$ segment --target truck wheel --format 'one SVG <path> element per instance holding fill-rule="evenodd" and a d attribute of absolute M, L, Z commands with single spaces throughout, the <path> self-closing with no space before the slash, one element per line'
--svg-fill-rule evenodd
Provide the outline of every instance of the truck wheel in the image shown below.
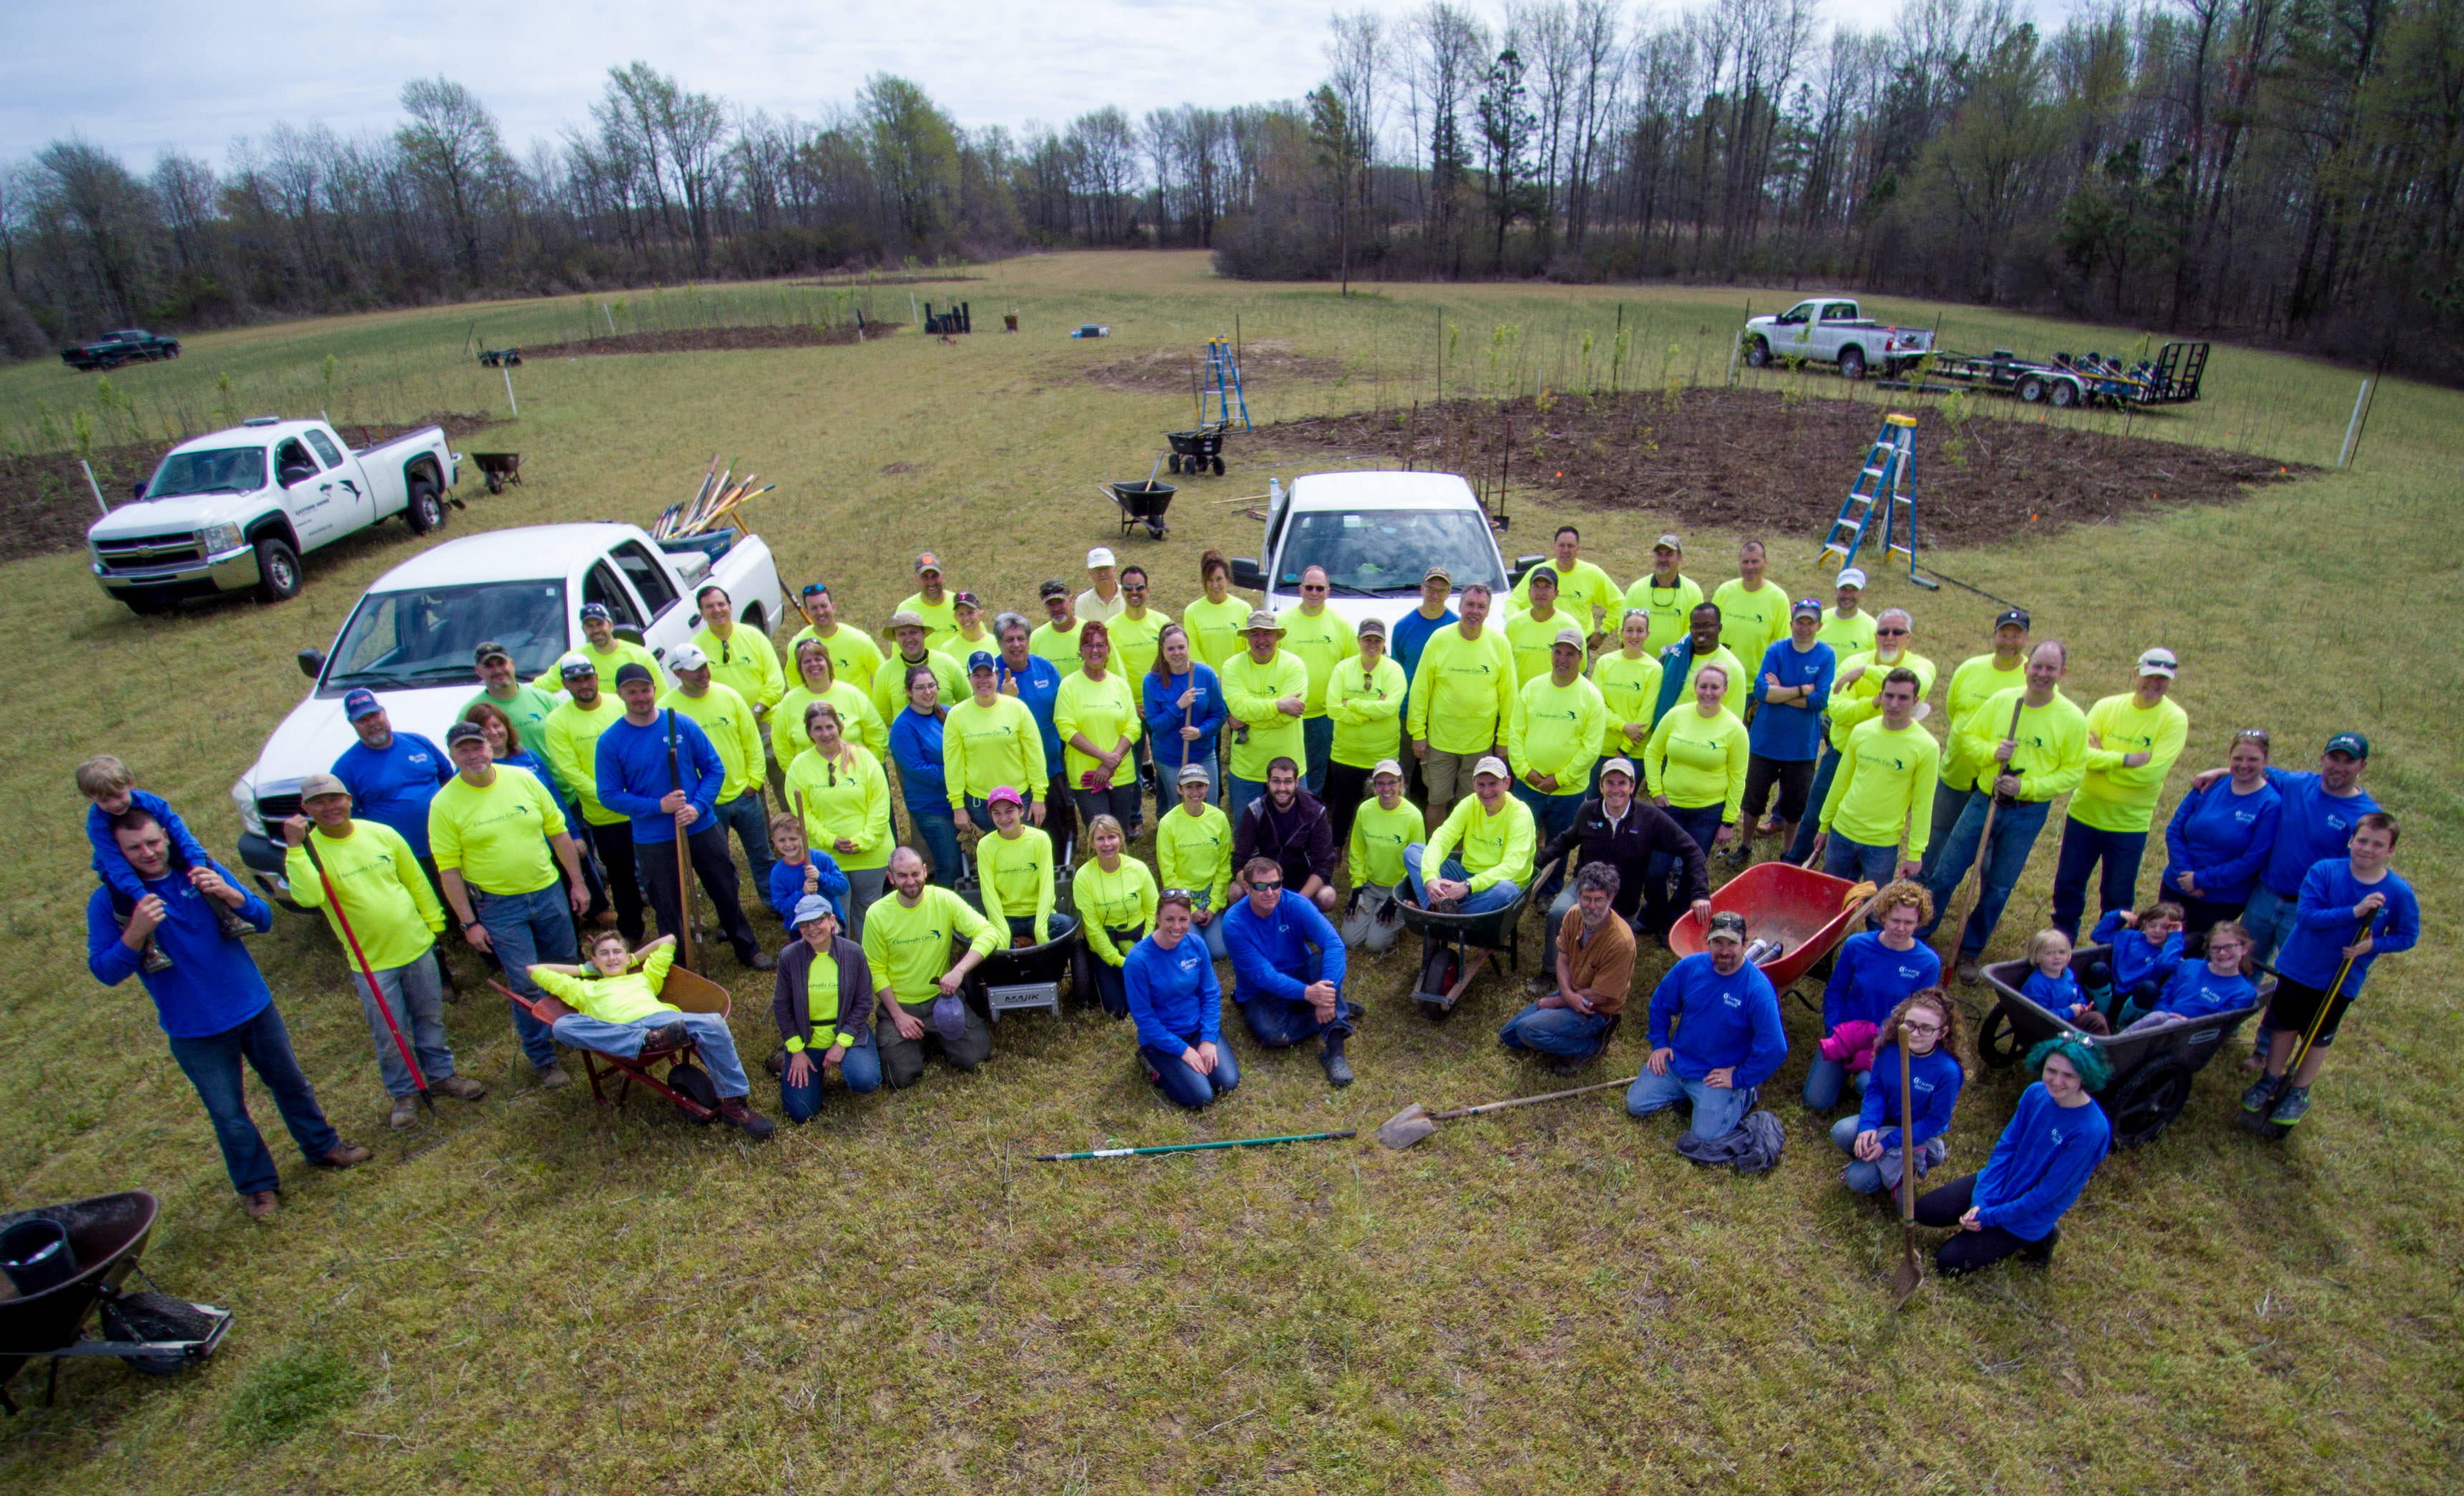
<path fill-rule="evenodd" d="M 1861 380 L 1866 370 L 1866 360 L 1860 348 L 1852 345 L 1841 349 L 1837 362 L 1837 370 L 1840 377 L 1852 381 Z"/>
<path fill-rule="evenodd" d="M 1773 360 L 1769 343 L 1764 338 L 1757 337 L 1750 341 L 1746 355 L 1746 363 L 1749 367 L 1760 368 L 1768 366 Z"/>
<path fill-rule="evenodd" d="M 255 542 L 254 548 L 260 572 L 260 581 L 256 588 L 258 600 L 264 603 L 278 603 L 296 597 L 303 587 L 303 578 L 297 555 L 288 542 L 278 538 L 270 536 Z"/>
<path fill-rule="evenodd" d="M 405 516 L 407 526 L 414 535 L 426 535 L 442 528 L 446 521 L 445 507 L 435 486 L 423 477 L 410 483 Z"/>
<path fill-rule="evenodd" d="M 2079 405 L 2081 400 L 2081 391 L 2079 385 L 2068 380 L 2058 380 L 2052 383 L 2048 392 L 2050 402 L 2054 407 L 2066 408 Z"/>
<path fill-rule="evenodd" d="M 2030 375 L 2021 379 L 2015 386 L 2015 396 L 2022 404 L 2038 404 L 2046 398 L 2046 382 L 2039 376 Z"/>

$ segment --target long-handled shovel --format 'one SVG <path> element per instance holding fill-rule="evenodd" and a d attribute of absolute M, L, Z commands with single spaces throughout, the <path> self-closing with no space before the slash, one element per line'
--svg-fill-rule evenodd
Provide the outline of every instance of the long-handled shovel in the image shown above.
<path fill-rule="evenodd" d="M 1353 1129 L 1299 1134 L 1254 1137 L 1190 1144 L 1109 1149 L 1034 1155 L 1028 1160 L 1049 1162 L 1095 1160 L 1204 1151 L 1256 1147 L 1313 1141 L 1350 1139 L 1357 1134 Z"/>
<path fill-rule="evenodd" d="M 327 909 L 331 911 L 367 989 L 413 1081 L 420 1100 L 433 1120 L 435 1110 L 427 1079 L 402 1031 L 360 945 L 339 897 L 339 893 L 315 848 L 312 834 L 301 843 L 317 871 Z"/>
<path fill-rule="evenodd" d="M 1959 891 L 1973 884 L 1976 891 L 1969 903 L 1969 913 L 1973 910 L 1975 898 L 1981 898 L 1985 866 L 1991 855 L 1992 831 L 1999 805 L 1999 797 L 1991 792 L 1991 781 L 1988 779 L 1989 807 L 1980 837 L 1976 861 L 1963 875 L 1961 886 L 1953 891 L 1954 901 Z M 2024 691 L 2014 704 L 2005 738 L 2014 738 L 2025 698 Z M 1949 919 L 1947 911 L 1942 924 L 1950 929 L 1955 948 L 1968 917 L 1964 913 L 1956 922 Z M 1999 778 L 2000 767 L 1995 767 L 1993 777 Z"/>
<path fill-rule="evenodd" d="M 1478 1105 L 1432 1113 L 1418 1102 L 1402 1110 L 1376 1130 L 1377 1141 L 1392 1151 L 1410 1147 L 1438 1132 L 1437 1122 L 1488 1113 L 1502 1110 L 1558 1100 L 1609 1089 L 1632 1086 L 1639 1075 L 1558 1091 Z"/>
<path fill-rule="evenodd" d="M 1910 1056 L 1903 1037 L 1900 1044 L 1901 1113 L 1903 1141 L 1903 1171 L 1899 1201 L 1903 1234 L 1903 1258 L 1893 1272 L 1894 1310 L 1903 1309 L 1925 1280 L 1914 1233 L 1914 1188 L 1916 1177 L 1910 1073 Z"/>
<path fill-rule="evenodd" d="M 687 828 L 678 821 L 674 838 L 678 886 L 679 928 L 677 932 L 680 962 L 689 970 L 695 970 L 693 931 L 697 918 L 697 902 L 691 865 Z M 677 732 L 674 708 L 669 708 L 667 752 L 672 790 L 681 790 Z"/>
<path fill-rule="evenodd" d="M 2294 1082 L 2312 1048 L 2337 996 L 2356 958 L 2347 955 L 2342 963 L 2334 979 L 2324 991 L 2320 1006 L 2289 1063 L 2285 1071 L 2271 1093 L 2268 1107 L 2254 1114 L 2245 1113 L 2255 1130 L 2264 1133 L 2272 1130 L 2277 1138 L 2289 1135 L 2293 1124 L 2276 1124 L 2269 1118 L 2275 1103 Z M 2375 916 L 2362 921 L 2357 934 L 2371 933 Z"/>

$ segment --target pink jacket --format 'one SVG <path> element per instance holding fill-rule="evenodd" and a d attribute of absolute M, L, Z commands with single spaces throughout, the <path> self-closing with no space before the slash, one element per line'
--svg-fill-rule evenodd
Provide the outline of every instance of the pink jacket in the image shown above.
<path fill-rule="evenodd" d="M 1823 1057 L 1836 1063 L 1844 1063 L 1851 1074 L 1868 1070 L 1873 1063 L 1879 1036 L 1879 1025 L 1859 1020 L 1842 1023 L 1819 1043 L 1819 1051 Z"/>

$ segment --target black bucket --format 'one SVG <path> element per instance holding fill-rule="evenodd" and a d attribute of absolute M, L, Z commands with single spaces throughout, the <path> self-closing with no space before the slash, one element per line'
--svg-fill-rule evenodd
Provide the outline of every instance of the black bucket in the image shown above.
<path fill-rule="evenodd" d="M 22 1297 L 33 1297 L 76 1278 L 80 1270 L 65 1228 L 58 1221 L 38 1218 L 18 1222 L 0 1234 L 0 1272 L 4 1272 Z"/>

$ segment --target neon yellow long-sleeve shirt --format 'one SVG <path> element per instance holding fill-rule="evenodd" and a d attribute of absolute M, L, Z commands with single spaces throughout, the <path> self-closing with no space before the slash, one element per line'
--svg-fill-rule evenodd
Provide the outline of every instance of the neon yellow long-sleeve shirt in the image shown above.
<path fill-rule="evenodd" d="M 351 834 L 339 840 L 313 826 L 309 833 L 327 875 L 331 878 L 354 935 L 371 969 L 384 970 L 407 965 L 426 955 L 446 924 L 442 904 L 407 844 L 399 834 L 380 822 L 353 820 Z M 325 909 L 323 890 L 305 846 L 285 850 L 285 874 L 294 900 L 303 908 Z M 325 910 L 327 921 L 348 950 L 333 910 Z"/>
<path fill-rule="evenodd" d="M 658 997 L 677 954 L 674 946 L 663 944 L 642 957 L 639 967 L 615 977 L 584 977 L 548 970 L 541 964 L 529 968 L 529 974 L 540 988 L 583 1014 L 610 1023 L 634 1023 L 679 1010 Z"/>
<path fill-rule="evenodd" d="M 1409 684 L 1399 664 L 1390 655 L 1381 655 L 1375 667 L 1365 669 L 1356 653 L 1338 667 L 1325 688 L 1326 714 L 1333 722 L 1331 762 L 1365 769 L 1399 752 L 1401 709 Z"/>
<path fill-rule="evenodd" d="M 1359 653 L 1353 627 L 1329 607 L 1312 616 L 1303 608 L 1294 608 L 1278 615 L 1286 629 L 1279 648 L 1302 660 L 1308 671 L 1308 686 L 1305 694 L 1305 717 L 1326 715 L 1325 698 L 1327 683 L 1340 665 Z"/>
<path fill-rule="evenodd" d="M 2167 695 L 2151 708 L 2142 708 L 2134 693 L 2100 698 L 2086 713 L 2086 729 L 2101 744 L 2086 749 L 2084 773 L 2068 809 L 2069 816 L 2096 829 L 2124 833 L 2148 831 L 2167 774 L 2186 747 L 2188 729 L 2187 713 Z M 2147 762 L 2136 767 L 2123 766 L 2123 758 L 2140 752 L 2151 755 Z"/>
<path fill-rule="evenodd" d="M 599 736 L 625 716 L 624 707 L 609 693 L 602 693 L 587 710 L 570 699 L 551 713 L 542 730 L 542 752 L 561 782 L 568 786 L 580 804 L 586 825 L 607 825 L 627 820 L 626 814 L 605 808 L 596 796 L 596 746 Z"/>
<path fill-rule="evenodd" d="M 1705 718 L 1690 702 L 1671 708 L 1655 729 L 1642 762 L 1650 794 L 1665 797 L 1673 807 L 1691 809 L 1720 803 L 1724 825 L 1738 820 L 1749 754 L 1748 732 L 1741 720 L 1724 707 L 1713 716 Z"/>
<path fill-rule="evenodd" d="M 761 735 L 752 708 L 735 689 L 713 680 L 702 695 L 694 697 L 674 687 L 659 697 L 659 707 L 672 709 L 700 725 L 721 759 L 724 774 L 718 801 L 730 803 L 765 780 L 766 766 Z"/>
<path fill-rule="evenodd" d="M 1991 763 L 1994 747 L 2007 734 L 2017 743 L 2009 764 L 2020 774 L 2020 800 L 2044 803 L 2079 786 L 2086 769 L 2086 717 L 2078 706 L 2057 691 L 2043 708 L 2024 707 L 2025 687 L 2001 691 L 1978 705 L 1957 731 L 1968 739 L 1967 750 L 1980 765 Z M 2015 731 L 2010 731 L 2014 706 L 2020 708 Z"/>
<path fill-rule="evenodd" d="M 1590 630 L 1563 605 L 1553 605 L 1550 616 L 1544 619 L 1527 611 L 1508 612 L 1503 625 L 1513 659 L 1518 686 L 1550 673 L 1553 668 L 1554 638 L 1562 628 L 1573 627 L 1587 636 Z"/>
<path fill-rule="evenodd" d="M 867 749 L 842 740 L 843 760 L 834 764 L 825 761 L 818 750 L 808 748 L 790 762 L 783 775 L 791 807 L 800 803 L 808 845 L 831 854 L 844 869 L 867 869 L 887 867 L 893 848 L 890 833 L 888 781 L 879 761 Z M 843 837 L 853 845 L 846 849 L 836 845 Z"/>
<path fill-rule="evenodd" d="M 768 637 L 749 627 L 732 626 L 728 638 L 722 640 L 708 626 L 696 631 L 692 642 L 707 654 L 712 682 L 733 687 L 747 703 L 762 713 L 777 704 L 787 687 L 776 649 Z"/>
<path fill-rule="evenodd" d="M 1528 887 L 1531 877 L 1536 847 L 1536 826 L 1529 808 L 1509 793 L 1500 794 L 1497 809 L 1492 813 L 1477 794 L 1463 796 L 1425 845 L 1422 863 L 1424 880 L 1451 855 L 1457 855 L 1468 874 L 1469 890 L 1479 893 L 1504 879 Z"/>
<path fill-rule="evenodd" d="M 1879 695 L 1891 671 L 1905 666 L 1919 677 L 1921 700 L 1930 693 L 1937 678 L 1935 663 L 1912 650 L 1903 650 L 1897 659 L 1883 662 L 1877 653 L 1860 654 L 1841 661 L 1839 675 L 1845 676 L 1851 669 L 1863 668 L 1858 679 L 1845 685 L 1835 683 L 1825 715 L 1829 722 L 1829 740 L 1834 750 L 1844 751 L 1848 737 L 1855 727 L 1880 715 Z"/>
<path fill-rule="evenodd" d="M 834 680 L 869 686 L 883 658 L 883 650 L 873 638 L 862 630 L 842 623 L 825 639 L 813 626 L 807 626 L 790 638 L 784 671 L 801 679 L 801 673 L 793 665 L 796 649 L 805 639 L 817 639 L 821 641 L 831 663 Z"/>
<path fill-rule="evenodd" d="M 1923 854 L 1932 833 L 1932 803 L 1941 753 L 1938 742 L 1916 722 L 1895 733 L 1878 716 L 1853 730 L 1818 817 L 1819 828 L 1861 845 L 1903 847 L 1913 854 Z"/>
<path fill-rule="evenodd" d="M 887 759 L 889 753 L 887 725 L 868 693 L 846 679 L 835 679 L 827 691 L 817 693 L 802 683 L 788 690 L 771 715 L 772 754 L 783 765 L 811 746 L 805 724 L 805 710 L 816 700 L 825 700 L 839 710 L 843 735 L 868 749 L 878 759 Z M 902 696 L 900 710 L 906 706 Z"/>
<path fill-rule="evenodd" d="M 1721 643 L 1741 660 L 1758 666 L 1770 647 L 1790 635 L 1790 612 L 1793 602 L 1780 584 L 1766 576 L 1762 587 L 1749 592 L 1741 577 L 1720 584 L 1709 600 L 1722 610 Z"/>
<path fill-rule="evenodd" d="M 2025 686 L 2025 655 L 2015 657 L 2008 669 L 1997 668 L 1995 655 L 1988 652 L 1963 661 L 1953 672 L 1947 689 L 1944 717 L 1947 736 L 1941 763 L 1940 780 L 1943 784 L 1965 793 L 1974 788 L 1979 763 L 1967 756 L 1960 730 L 1976 707 L 1996 693 Z"/>
<path fill-rule="evenodd" d="M 1107 872 L 1098 860 L 1090 860 L 1077 869 L 1072 881 L 1072 897 L 1089 950 L 1108 964 L 1117 967 L 1125 963 L 1127 950 L 1111 936 L 1113 930 L 1133 931 L 1129 942 L 1133 944 L 1154 927 L 1160 893 L 1154 875 L 1142 861 L 1124 854 L 1117 869 Z"/>
<path fill-rule="evenodd" d="M 997 935 L 996 926 L 949 890 L 927 884 L 915 905 L 910 908 L 895 892 L 868 906 L 862 945 L 877 994 L 887 988 L 891 1000 L 906 1004 L 925 1002 L 938 996 L 937 981 L 953 963 L 952 940 L 964 938 L 977 956 L 989 955 L 998 943 L 1005 943 L 1005 931 Z"/>
<path fill-rule="evenodd" d="M 1674 588 L 1659 586 L 1656 574 L 1648 571 L 1625 590 L 1623 603 L 1626 609 L 1642 608 L 1650 615 L 1649 642 L 1654 650 L 1667 647 L 1687 631 L 1691 610 L 1705 600 L 1700 584 L 1681 574 Z"/>
<path fill-rule="evenodd" d="M 1413 738 L 1427 741 L 1435 750 L 1454 754 L 1482 753 L 1499 741 L 1510 721 L 1517 680 L 1511 647 L 1498 628 L 1485 626 L 1477 639 L 1464 639 L 1460 623 L 1434 630 L 1423 645 L 1410 692 L 1408 733 Z"/>
<path fill-rule="evenodd" d="M 945 589 L 940 604 L 929 604 L 920 591 L 902 600 L 893 611 L 913 611 L 923 620 L 926 627 L 925 646 L 930 650 L 946 652 L 943 647 L 958 633 L 955 613 L 955 594 Z"/>
<path fill-rule="evenodd" d="M 1837 660 L 1845 661 L 1854 655 L 1872 651 L 1876 645 L 1878 625 L 1875 616 L 1859 608 L 1849 619 L 1840 619 L 1835 607 L 1826 611 L 1816 636 L 1816 641 L 1832 645 Z"/>
<path fill-rule="evenodd" d="M 1307 762 L 1302 718 L 1284 714 L 1276 704 L 1287 696 L 1307 696 L 1308 668 L 1297 656 L 1280 649 L 1266 662 L 1259 662 L 1245 649 L 1218 668 L 1229 715 L 1247 724 L 1246 742 L 1234 741 L 1227 772 L 1254 782 L 1265 782 L 1267 764 L 1277 757 L 1289 757 L 1297 765 Z"/>
<path fill-rule="evenodd" d="M 1647 651 L 1640 659 L 1629 657 L 1622 649 L 1598 655 L 1591 671 L 1591 679 L 1600 692 L 1608 714 L 1608 724 L 1602 737 L 1602 756 L 1634 758 L 1641 752 L 1653 726 L 1652 716 L 1662 677 L 1662 668 L 1658 659 Z M 1639 725 L 1640 736 L 1629 735 L 1625 730 L 1630 725 Z"/>
<path fill-rule="evenodd" d="M 1201 894 L 1210 910 L 1222 911 L 1231 876 L 1232 831 L 1221 808 L 1201 802 L 1200 812 L 1193 817 L 1184 805 L 1177 804 L 1158 815 L 1155 827 L 1155 859 L 1161 886 Z"/>
<path fill-rule="evenodd" d="M 950 706 L 970 694 L 966 672 L 954 659 L 927 647 L 920 661 L 908 661 L 894 649 L 874 673 L 869 697 L 884 724 L 894 720 L 898 713 L 908 709 L 907 671 L 918 663 L 931 668 L 939 690 L 938 704 Z"/>
<path fill-rule="evenodd" d="M 1228 594 L 1222 603 L 1214 603 L 1201 596 L 1185 606 L 1180 620 L 1191 640 L 1192 650 L 1199 660 L 1221 671 L 1225 662 L 1246 650 L 1243 629 L 1254 604 L 1237 594 Z"/>
<path fill-rule="evenodd" d="M 1090 679 L 1083 671 L 1063 677 L 1057 692 L 1054 708 L 1055 727 L 1064 743 L 1065 767 L 1071 789 L 1083 788 L 1081 776 L 1099 767 L 1097 760 L 1075 745 L 1074 737 L 1081 735 L 1100 748 L 1110 752 L 1124 737 L 1133 745 L 1143 735 L 1143 720 L 1138 710 L 1139 685 L 1114 668 L 1108 668 L 1101 681 Z M 1127 752 L 1113 768 L 1109 783 L 1115 786 L 1134 782 L 1137 772 L 1136 754 Z"/>
<path fill-rule="evenodd" d="M 980 837 L 976 849 L 983 913 L 1006 941 L 1008 917 L 1033 915 L 1035 943 L 1049 940 L 1049 923 L 1056 902 L 1055 872 L 1050 840 L 1046 832 L 1021 822 L 1015 837 L 996 833 Z"/>
<path fill-rule="evenodd" d="M 1590 561 L 1578 558 L 1570 568 L 1561 565 L 1553 558 L 1546 563 L 1558 577 L 1557 606 L 1574 615 L 1569 621 L 1587 636 L 1603 630 L 1614 637 L 1623 606 L 1623 592 L 1607 572 Z M 1510 594 L 1511 605 L 1518 610 L 1529 609 L 1531 576 L 1528 571 Z"/>
<path fill-rule="evenodd" d="M 1405 881 L 1404 848 L 1422 837 L 1425 822 L 1421 810 L 1399 797 L 1396 808 L 1389 812 L 1375 799 L 1364 802 L 1355 814 L 1347 847 L 1349 877 L 1355 888 L 1369 884 L 1392 888 Z"/>
<path fill-rule="evenodd" d="M 1592 764 L 1598 759 L 1609 720 L 1607 705 L 1595 684 L 1578 675 L 1568 685 L 1558 687 L 1552 674 L 1525 683 L 1518 695 L 1507 734 L 1508 761 L 1518 778 L 1533 774 L 1554 775 L 1557 785 L 1551 795 L 1581 797 L 1589 792 Z"/>
<path fill-rule="evenodd" d="M 943 747 L 945 778 L 954 813 L 966 796 L 987 801 L 993 789 L 1006 785 L 1033 795 L 1043 793 L 1049 776 L 1040 731 L 1029 711 L 1017 697 L 996 693 L 987 707 L 971 697 L 953 707 L 944 724 Z"/>

